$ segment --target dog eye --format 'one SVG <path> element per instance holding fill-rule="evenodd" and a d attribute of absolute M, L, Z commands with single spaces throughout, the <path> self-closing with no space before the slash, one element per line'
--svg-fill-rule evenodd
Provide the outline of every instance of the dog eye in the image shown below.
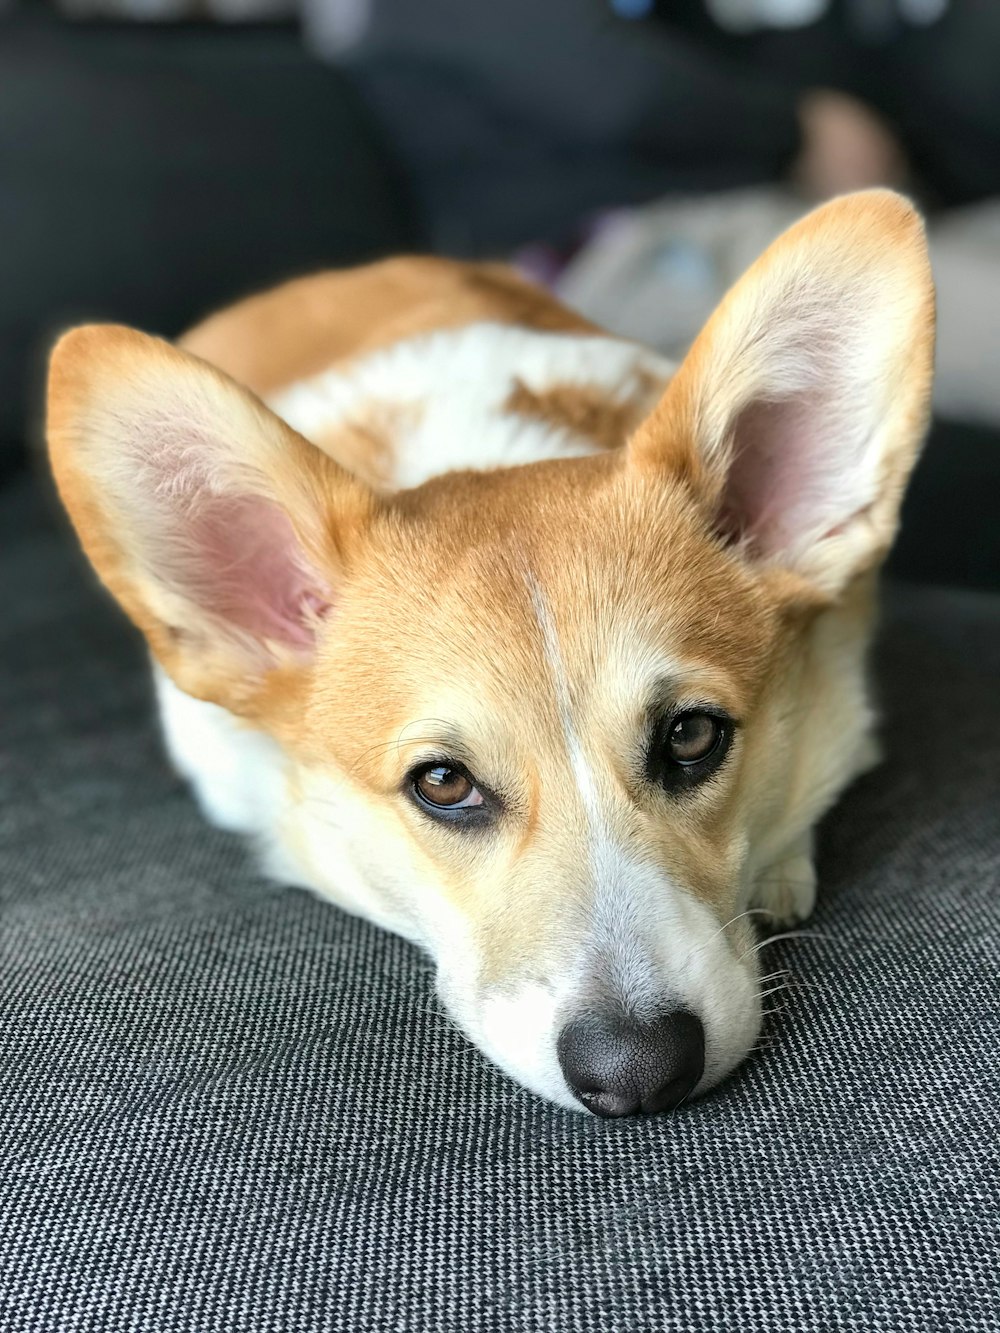
<path fill-rule="evenodd" d="M 647 756 L 646 771 L 648 780 L 658 785 L 669 794 L 680 794 L 706 779 L 719 768 L 725 759 L 733 732 L 733 724 L 726 715 L 696 709 L 673 715 L 663 720 L 654 733 Z"/>
<path fill-rule="evenodd" d="M 710 756 L 720 742 L 723 729 L 719 719 L 706 713 L 692 712 L 679 715 L 669 726 L 667 740 L 667 750 L 670 759 L 679 764 L 688 765 L 700 763 Z"/>
<path fill-rule="evenodd" d="M 481 807 L 485 799 L 468 775 L 459 770 L 443 764 L 427 765 L 416 771 L 412 778 L 413 789 L 420 802 L 433 810 L 448 811 Z"/>

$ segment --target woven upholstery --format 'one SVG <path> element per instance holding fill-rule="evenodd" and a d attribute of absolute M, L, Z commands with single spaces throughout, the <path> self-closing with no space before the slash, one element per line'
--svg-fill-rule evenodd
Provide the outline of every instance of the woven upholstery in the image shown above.
<path fill-rule="evenodd" d="M 298 891 L 276 889 L 257 876 L 240 842 L 206 827 L 161 758 L 140 644 L 84 571 L 81 559 L 23 489 L 1 497 L 0 779 L 0 1327 L 7 1333 L 236 1333 L 515 1333 L 881 1330 L 952 1333 L 1000 1329 L 998 1181 L 998 922 L 1000 918 L 1000 598 L 902 588 L 891 597 L 880 661 L 890 759 L 844 799 L 821 836 L 822 901 L 811 928 L 824 938 L 770 946 L 769 964 L 792 967 L 801 985 L 772 1024 L 774 1043 L 714 1094 L 672 1116 L 604 1122 L 552 1108 L 499 1075 L 446 1021 L 434 997 L 432 968 L 413 948 Z"/>

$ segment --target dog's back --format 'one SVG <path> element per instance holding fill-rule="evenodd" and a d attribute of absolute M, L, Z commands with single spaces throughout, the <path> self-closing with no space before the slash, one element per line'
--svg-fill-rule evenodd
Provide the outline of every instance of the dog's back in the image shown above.
<path fill-rule="evenodd" d="M 387 260 L 360 269 L 317 274 L 242 301 L 200 323 L 181 340 L 182 345 L 251 389 L 292 426 L 381 492 L 410 487 L 446 471 L 490 468 L 617 447 L 653 407 L 668 380 L 672 366 L 649 350 L 606 334 L 504 265 L 467 263 L 425 257 Z"/>

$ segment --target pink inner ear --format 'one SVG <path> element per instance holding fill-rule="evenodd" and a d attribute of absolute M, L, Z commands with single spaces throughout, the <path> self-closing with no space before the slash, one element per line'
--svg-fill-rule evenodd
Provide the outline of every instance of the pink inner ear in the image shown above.
<path fill-rule="evenodd" d="M 720 528 L 729 539 L 747 542 L 752 551 L 765 557 L 794 552 L 845 525 L 867 502 L 867 477 L 864 462 L 866 431 L 847 419 L 826 394 L 812 393 L 780 401 L 754 403 L 741 414 L 734 433 L 732 458 L 721 505 Z"/>
<path fill-rule="evenodd" d="M 329 611 L 330 604 L 317 573 L 308 567 L 290 521 L 275 504 L 253 496 L 208 496 L 200 498 L 186 523 L 185 568 L 180 576 L 202 608 L 258 639 L 278 642 L 297 648 L 309 648 L 315 640 L 315 622 Z"/>

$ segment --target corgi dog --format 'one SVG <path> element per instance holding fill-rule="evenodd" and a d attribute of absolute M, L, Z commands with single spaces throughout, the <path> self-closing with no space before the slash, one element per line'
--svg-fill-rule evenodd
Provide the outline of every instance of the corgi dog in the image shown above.
<path fill-rule="evenodd" d="M 472 1041 L 507 1074 L 554 1103 L 608 1117 L 667 1110 L 723 1080 L 755 1045 L 763 1020 L 755 922 L 798 923 L 814 907 L 813 827 L 848 782 L 873 762 L 873 709 L 865 676 L 878 569 L 895 533 L 902 493 L 927 428 L 935 304 L 922 224 L 909 202 L 886 190 L 836 198 L 789 229 L 730 290 L 678 369 L 645 348 L 602 332 L 503 266 L 411 257 L 294 281 L 213 315 L 174 345 L 119 326 L 87 326 L 67 332 L 52 353 L 47 414 L 51 460 L 61 496 L 97 574 L 149 642 L 167 749 L 210 822 L 251 836 L 269 873 L 413 940 L 435 959 L 442 1003 Z"/>

